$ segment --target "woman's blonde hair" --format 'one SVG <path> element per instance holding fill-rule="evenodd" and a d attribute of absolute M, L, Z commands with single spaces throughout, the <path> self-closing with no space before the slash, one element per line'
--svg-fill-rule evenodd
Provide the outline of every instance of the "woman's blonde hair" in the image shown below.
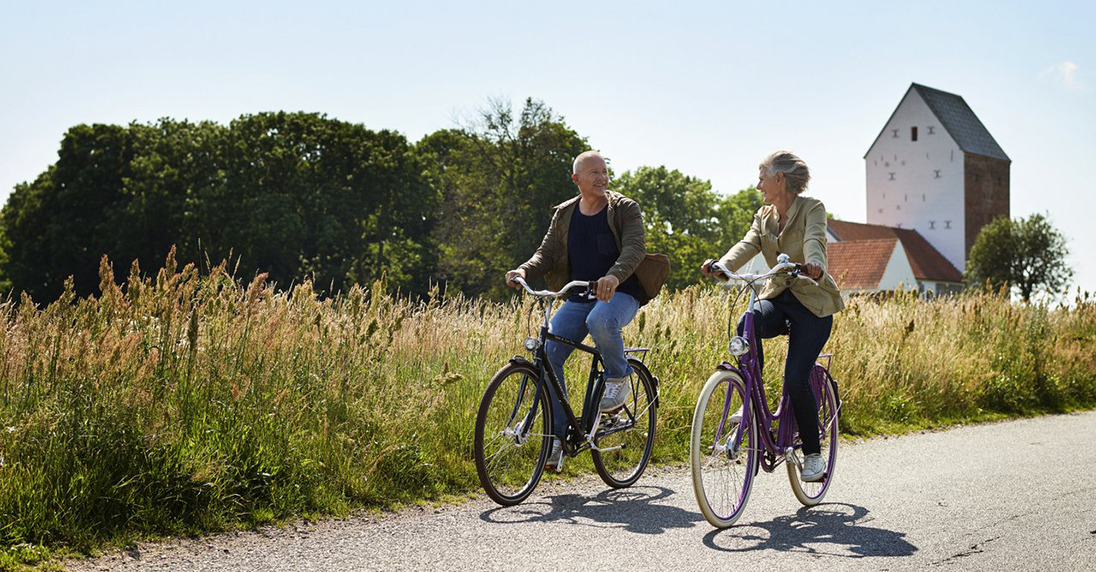
<path fill-rule="evenodd" d="M 807 189 L 810 178 L 809 169 L 804 161 L 794 154 L 788 151 L 781 150 L 772 153 L 759 164 L 759 169 L 765 169 L 770 178 L 779 172 L 784 174 L 787 190 L 794 195 L 798 195 Z"/>

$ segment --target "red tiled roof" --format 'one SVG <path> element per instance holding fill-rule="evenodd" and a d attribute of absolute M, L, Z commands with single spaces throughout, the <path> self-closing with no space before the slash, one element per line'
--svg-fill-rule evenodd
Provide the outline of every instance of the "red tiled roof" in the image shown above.
<path fill-rule="evenodd" d="M 877 289 L 896 246 L 900 242 L 896 237 L 891 238 L 833 242 L 827 245 L 828 272 L 833 276 L 839 288 L 843 290 L 870 290 Z"/>
<path fill-rule="evenodd" d="M 887 239 L 900 239 L 910 262 L 915 277 L 919 280 L 941 281 L 958 283 L 963 281 L 962 274 L 916 230 L 896 228 L 880 225 L 857 223 L 830 219 L 828 222 L 830 231 L 842 242 L 853 241 Z M 830 249 L 835 244 L 831 242 Z"/>

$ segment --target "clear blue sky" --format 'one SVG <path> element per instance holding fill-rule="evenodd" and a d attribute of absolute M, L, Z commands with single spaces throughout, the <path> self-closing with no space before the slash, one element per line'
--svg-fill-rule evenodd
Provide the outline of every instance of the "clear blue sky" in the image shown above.
<path fill-rule="evenodd" d="M 55 161 L 61 135 L 74 124 L 148 122 L 164 117 L 227 122 L 241 114 L 272 110 L 317 111 L 339 119 L 400 131 L 411 140 L 455 124 L 494 97 L 543 100 L 609 158 L 616 172 L 660 164 L 712 182 L 717 191 L 733 192 L 755 182 L 757 161 L 772 149 L 787 148 L 799 153 L 813 169 L 811 192 L 841 219 L 865 221 L 865 153 L 912 81 L 962 95 L 1011 158 L 1012 217 L 1044 212 L 1068 236 L 1078 286 L 1096 292 L 1096 190 L 1093 183 L 1096 152 L 1096 2 L 908 2 L 904 9 L 885 2 L 709 2 L 669 8 L 665 2 L 235 2 L 217 2 L 7 2 L 0 23 L 0 199 Z M 714 255 L 728 245 L 712 245 Z"/>

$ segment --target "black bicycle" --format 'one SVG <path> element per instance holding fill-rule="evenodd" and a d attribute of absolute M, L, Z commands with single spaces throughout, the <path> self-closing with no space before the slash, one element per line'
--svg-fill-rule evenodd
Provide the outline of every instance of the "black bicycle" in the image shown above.
<path fill-rule="evenodd" d="M 548 391 L 548 383 L 561 398 L 568 421 L 562 451 L 565 456 L 573 458 L 589 448 L 597 472 L 605 483 L 614 488 L 623 488 L 634 484 L 645 470 L 651 455 L 655 434 L 659 379 L 651 374 L 643 361 L 648 348 L 625 348 L 633 373 L 630 377 L 631 395 L 621 409 L 608 413 L 600 412 L 599 405 L 604 386 L 601 355 L 596 348 L 548 332 L 555 300 L 576 288 L 584 289 L 587 299 L 592 299 L 597 282 L 571 281 L 560 292 L 534 291 L 519 277 L 514 280 L 538 300 L 545 313 L 539 336 L 526 338 L 523 346 L 533 354 L 532 360 L 516 355 L 492 377 L 482 399 L 475 424 L 474 455 L 479 479 L 487 495 L 502 506 L 519 504 L 530 495 L 541 478 L 552 443 L 553 414 Z M 564 344 L 593 355 L 580 417 L 575 415 L 559 380 L 547 360 L 545 346 L 548 341 Z"/>

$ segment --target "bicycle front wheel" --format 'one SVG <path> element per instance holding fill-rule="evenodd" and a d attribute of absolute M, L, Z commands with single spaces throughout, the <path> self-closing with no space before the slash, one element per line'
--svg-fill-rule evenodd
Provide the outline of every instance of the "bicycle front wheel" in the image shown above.
<path fill-rule="evenodd" d="M 631 357 L 629 361 L 634 372 L 630 379 L 631 393 L 623 408 L 616 413 L 604 415 L 595 442 L 597 449 L 592 450 L 593 463 L 602 480 L 612 488 L 622 488 L 630 486 L 638 480 L 648 463 L 652 452 L 656 428 L 656 387 L 651 375 L 644 365 Z"/>
<path fill-rule="evenodd" d="M 474 441 L 474 458 L 480 482 L 488 496 L 501 505 L 508 506 L 518 504 L 529 496 L 539 481 L 551 444 L 551 409 L 548 402 L 546 389 L 539 382 L 537 371 L 530 364 L 512 363 L 499 370 L 491 380 L 482 399 L 476 419 Z"/>
<path fill-rule="evenodd" d="M 794 458 L 789 460 L 786 464 L 791 487 L 797 499 L 805 506 L 815 506 L 823 499 L 832 482 L 836 464 L 839 432 L 839 403 L 836 383 L 821 365 L 815 364 L 810 375 L 809 382 L 817 402 L 819 425 L 813 429 L 819 432 L 822 458 L 827 462 L 826 470 L 821 481 L 809 482 L 802 480 L 800 468 L 803 458 L 802 450 L 797 447 L 792 454 Z M 797 434 L 795 444 L 802 445 Z"/>
<path fill-rule="evenodd" d="M 734 524 L 744 511 L 750 494 L 759 459 L 757 453 L 756 422 L 748 399 L 744 380 L 735 372 L 717 371 L 707 381 L 699 397 L 693 417 L 690 444 L 690 465 L 695 495 L 702 514 L 709 523 L 718 528 L 726 528 Z"/>

